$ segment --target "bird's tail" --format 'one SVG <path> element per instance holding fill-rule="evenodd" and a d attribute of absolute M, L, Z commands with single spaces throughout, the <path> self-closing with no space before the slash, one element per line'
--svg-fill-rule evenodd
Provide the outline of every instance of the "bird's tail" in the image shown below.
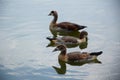
<path fill-rule="evenodd" d="M 87 26 L 84 26 L 82 25 L 83 28 L 87 28 Z"/>
<path fill-rule="evenodd" d="M 88 27 L 86 26 L 80 25 L 79 27 L 79 31 L 80 30 Z"/>
<path fill-rule="evenodd" d="M 52 41 L 56 39 L 54 38 L 46 37 L 48 38 L 45 39 L 49 39 L 47 40 Z"/>
<path fill-rule="evenodd" d="M 100 51 L 98 52 L 94 52 L 90 53 L 90 55 L 97 56 L 102 54 L 103 52 L 104 51 Z"/>
<path fill-rule="evenodd" d="M 76 23 L 71 23 L 75 25 L 73 26 L 77 26 L 78 30 L 85 29 L 83 28 L 87 28 L 87 26 L 75 24 Z"/>

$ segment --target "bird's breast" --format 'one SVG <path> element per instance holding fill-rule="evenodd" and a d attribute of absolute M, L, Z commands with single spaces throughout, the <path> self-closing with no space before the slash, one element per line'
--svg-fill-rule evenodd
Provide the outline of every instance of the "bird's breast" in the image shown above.
<path fill-rule="evenodd" d="M 59 55 L 58 58 L 62 61 L 63 61 L 67 62 L 67 58 L 68 59 L 66 55 Z"/>

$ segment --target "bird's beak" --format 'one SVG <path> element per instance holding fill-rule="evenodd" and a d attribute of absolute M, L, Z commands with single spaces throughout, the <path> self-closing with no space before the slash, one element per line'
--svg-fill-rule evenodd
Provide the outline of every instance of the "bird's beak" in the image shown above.
<path fill-rule="evenodd" d="M 51 16 L 53 14 L 49 13 L 48 16 Z"/>
<path fill-rule="evenodd" d="M 58 50 L 60 49 L 56 48 L 51 52 L 60 51 Z"/>

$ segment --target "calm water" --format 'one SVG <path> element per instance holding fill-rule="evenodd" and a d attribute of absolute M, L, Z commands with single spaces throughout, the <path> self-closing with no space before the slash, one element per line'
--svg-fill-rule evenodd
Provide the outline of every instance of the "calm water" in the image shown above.
<path fill-rule="evenodd" d="M 119 67 L 120 69 L 120 61 L 119 63 L 120 57 L 120 36 L 119 32 L 120 28 L 120 5 L 119 7 L 120 1 L 118 0 L 75 0 L 22 0 L 0 0 L 0 80 L 65 80 L 119 80 L 120 72 Z M 51 66 L 58 67 L 59 69 L 60 66 L 57 60 L 57 55 L 58 57 L 59 52 L 52 53 L 54 52 L 51 51 L 55 48 L 53 47 L 46 47 L 49 43 L 49 41 L 45 38 L 52 35 L 49 30 L 49 24 L 52 18 L 47 16 L 51 10 L 57 10 L 59 14 L 59 18 L 58 22 L 65 21 L 69 21 L 81 24 L 88 26 L 85 30 L 89 33 L 88 38 L 88 44 L 87 48 L 81 50 L 79 47 L 71 48 L 68 49 L 68 52 L 73 51 L 89 51 L 89 52 L 102 50 L 103 54 L 98 57 L 99 61 L 103 64 L 93 63 L 90 64 L 86 63 L 82 64 L 78 66 L 75 66 L 67 64 L 63 64 L 63 69 L 62 69 L 64 74 L 58 74 L 54 68 Z"/>

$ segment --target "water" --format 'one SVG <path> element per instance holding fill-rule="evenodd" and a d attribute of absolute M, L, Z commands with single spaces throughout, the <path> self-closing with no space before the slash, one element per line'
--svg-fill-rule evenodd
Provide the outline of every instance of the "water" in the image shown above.
<path fill-rule="evenodd" d="M 92 1 L 86 0 L 81 0 L 77 1 L 71 0 L 68 1 L 62 0 L 57 1 L 53 0 L 1 0 L 0 3 L 0 80 L 64 80 L 62 79 L 69 80 L 119 80 L 120 71 L 119 70 L 120 62 L 119 64 L 120 56 L 120 39 L 119 35 L 120 25 L 119 21 L 120 21 L 119 15 L 120 13 L 119 4 L 119 0 L 90 0 Z M 58 22 L 65 21 L 69 21 L 81 24 L 88 26 L 89 27 L 85 29 L 88 33 L 88 43 L 87 48 L 81 50 L 78 46 L 74 48 L 70 48 L 69 47 L 68 52 L 75 51 L 86 51 L 90 52 L 94 51 L 98 51 L 102 50 L 103 54 L 98 57 L 98 60 L 101 61 L 101 64 L 95 63 L 90 63 L 92 64 L 87 63 L 78 66 L 66 64 L 63 64 L 67 67 L 63 69 L 62 69 L 64 74 L 60 75 L 56 71 L 52 66 L 54 66 L 60 68 L 57 57 L 59 52 L 52 53 L 54 52 L 51 51 L 55 48 L 53 47 L 46 47 L 49 43 L 49 41 L 45 38 L 52 35 L 49 30 L 49 24 L 52 18 L 47 16 L 51 10 L 57 10 L 59 14 L 59 18 Z"/>

